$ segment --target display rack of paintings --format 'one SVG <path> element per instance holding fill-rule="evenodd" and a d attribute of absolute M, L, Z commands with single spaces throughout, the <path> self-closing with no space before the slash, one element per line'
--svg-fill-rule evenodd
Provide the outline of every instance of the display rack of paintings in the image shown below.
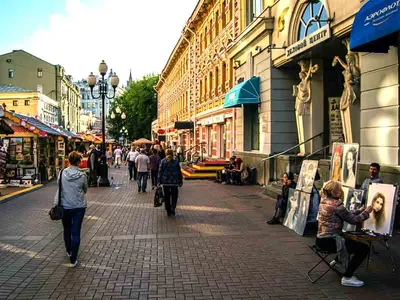
<path fill-rule="evenodd" d="M 359 148 L 359 144 L 353 144 L 333 143 L 331 163 L 330 178 L 332 180 L 341 182 L 343 186 L 351 188 L 355 188 L 356 184 L 357 165 Z"/>
<path fill-rule="evenodd" d="M 396 185 L 389 184 L 371 183 L 368 190 L 367 201 L 367 206 L 372 206 L 372 211 L 370 214 L 370 218 L 364 221 L 363 228 L 365 230 L 385 235 L 391 235 L 393 230 L 394 219 L 397 201 L 397 194 L 398 186 Z"/>

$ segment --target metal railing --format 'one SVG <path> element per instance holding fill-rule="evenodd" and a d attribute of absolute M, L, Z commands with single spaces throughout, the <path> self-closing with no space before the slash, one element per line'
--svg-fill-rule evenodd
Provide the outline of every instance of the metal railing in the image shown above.
<path fill-rule="evenodd" d="M 202 142 L 199 144 L 197 144 L 188 149 L 183 152 L 184 157 L 186 157 L 186 155 L 188 151 L 192 151 L 193 149 L 197 149 L 197 147 L 200 147 L 204 145 L 208 145 L 207 144 L 206 142 Z M 201 148 L 200 150 L 200 161 L 204 161 L 203 156 L 203 152 Z"/>
<path fill-rule="evenodd" d="M 279 153 L 273 155 L 264 159 L 261 161 L 263 164 L 264 182 L 264 186 L 268 185 L 267 184 L 266 179 L 267 178 L 266 173 L 266 162 L 276 158 L 277 157 L 287 153 L 291 151 L 296 149 L 302 145 L 307 143 L 325 134 L 322 132 L 310 138 L 303 142 L 289 148 Z M 275 163 L 274 170 L 276 170 L 276 160 L 274 160 L 274 165 Z M 270 176 L 268 177 L 271 177 L 271 167 L 270 170 Z"/>

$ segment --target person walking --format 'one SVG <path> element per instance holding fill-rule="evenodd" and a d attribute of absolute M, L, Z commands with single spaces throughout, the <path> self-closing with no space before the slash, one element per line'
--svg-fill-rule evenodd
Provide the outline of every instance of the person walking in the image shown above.
<path fill-rule="evenodd" d="M 64 209 L 64 215 L 62 221 L 64 232 L 64 241 L 67 254 L 70 259 L 70 267 L 76 267 L 78 263 L 77 258 L 80 244 L 81 228 L 87 205 L 84 195 L 87 193 L 88 188 L 87 177 L 78 167 L 81 161 L 81 156 L 77 151 L 72 151 L 68 157 L 70 163 L 69 167 L 61 171 L 59 178 L 61 189 L 60 196 L 61 194 L 61 204 Z M 58 202 L 59 192 L 58 189 L 54 201 L 56 206 Z"/>
<path fill-rule="evenodd" d="M 109 148 L 106 153 L 107 163 L 109 168 L 111 167 L 112 163 L 113 154 L 111 150 Z"/>
<path fill-rule="evenodd" d="M 139 194 L 142 191 L 144 193 L 146 192 L 148 175 L 148 171 L 150 170 L 150 160 L 146 153 L 145 149 L 142 149 L 140 154 L 136 157 L 135 162 L 136 167 L 138 171 L 137 179 L 138 189 Z"/>
<path fill-rule="evenodd" d="M 159 167 L 161 159 L 160 158 L 156 149 L 153 149 L 153 154 L 149 157 L 151 166 L 151 175 L 152 189 L 153 189 L 157 186 L 158 174 Z"/>
<path fill-rule="evenodd" d="M 114 152 L 115 160 L 115 168 L 120 168 L 121 161 L 122 155 L 122 149 L 121 151 L 120 146 L 117 146 L 117 148 Z"/>
<path fill-rule="evenodd" d="M 132 180 L 132 176 L 135 181 L 138 179 L 137 178 L 137 170 L 135 167 L 135 161 L 137 157 L 139 154 L 139 152 L 134 150 L 136 149 L 132 145 L 131 149 L 127 155 L 127 157 L 125 163 L 126 164 L 128 163 L 129 176 L 129 180 Z M 133 170 L 135 170 L 134 175 L 133 177 Z"/>
<path fill-rule="evenodd" d="M 168 216 L 175 216 L 175 212 L 178 198 L 178 187 L 181 187 L 183 184 L 183 179 L 181 169 L 178 160 L 173 158 L 173 152 L 170 148 L 166 152 L 166 158 L 163 159 L 160 164 L 158 176 L 158 186 L 163 186 L 165 207 Z"/>

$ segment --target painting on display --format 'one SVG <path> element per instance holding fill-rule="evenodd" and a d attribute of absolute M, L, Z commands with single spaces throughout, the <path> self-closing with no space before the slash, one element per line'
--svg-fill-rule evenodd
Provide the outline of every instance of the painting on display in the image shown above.
<path fill-rule="evenodd" d="M 357 164 L 358 159 L 359 145 L 357 144 L 344 144 L 343 149 L 343 158 L 341 181 L 343 185 L 351 188 L 355 188 L 356 184 Z"/>
<path fill-rule="evenodd" d="M 296 187 L 297 190 L 300 190 L 307 193 L 311 193 L 313 186 L 318 166 L 318 161 L 314 160 L 303 160 L 302 165 L 300 173 Z"/>
<path fill-rule="evenodd" d="M 334 143 L 332 149 L 332 154 L 330 168 L 330 180 L 339 181 L 341 181 L 342 171 L 342 162 L 343 148 L 343 144 L 339 143 Z"/>
<path fill-rule="evenodd" d="M 303 235 L 307 220 L 309 208 L 310 198 L 310 194 L 304 192 L 298 191 L 300 190 L 289 189 L 289 194 L 287 208 L 286 213 L 283 224 L 287 227 L 293 230 L 298 234 Z"/>
<path fill-rule="evenodd" d="M 344 198 L 344 204 L 346 208 L 350 211 L 354 211 L 360 209 L 362 205 L 362 202 L 364 191 L 359 189 L 349 189 L 343 186 L 343 190 L 347 189 L 347 194 L 345 191 Z M 356 225 L 352 225 L 346 222 L 344 222 L 343 230 L 348 231 L 356 231 Z"/>
<path fill-rule="evenodd" d="M 295 226 L 294 231 L 300 235 L 303 235 L 307 222 L 310 200 L 310 195 L 309 193 L 301 192 L 300 196 L 299 205 L 294 217 L 295 219 Z"/>
<path fill-rule="evenodd" d="M 367 207 L 372 206 L 372 211 L 370 214 L 370 218 L 365 221 L 364 220 L 363 229 L 377 233 L 387 235 L 391 235 L 393 230 L 394 218 L 397 200 L 397 185 L 375 183 L 371 183 L 368 190 L 367 201 Z"/>
<path fill-rule="evenodd" d="M 299 205 L 300 195 L 300 191 L 298 190 L 293 189 L 289 189 L 288 200 L 286 212 L 283 224 L 287 227 L 293 230 L 294 230 L 295 226 L 295 221 L 294 217 L 298 206 Z"/>

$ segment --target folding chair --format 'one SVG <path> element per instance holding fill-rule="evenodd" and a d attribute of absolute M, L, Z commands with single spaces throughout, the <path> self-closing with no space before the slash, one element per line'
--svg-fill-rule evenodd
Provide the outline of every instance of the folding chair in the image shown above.
<path fill-rule="evenodd" d="M 333 263 L 331 262 L 334 261 L 338 262 L 337 261 L 337 253 L 335 252 L 331 252 L 323 250 L 316 245 L 309 245 L 310 249 L 316 254 L 317 254 L 320 259 L 320 261 L 316 264 L 308 271 L 306 275 L 308 279 L 309 279 L 311 283 L 315 283 L 316 282 L 324 276 L 331 270 L 338 274 L 339 276 L 343 276 L 343 273 L 341 272 L 335 267 L 337 263 Z M 311 274 L 315 268 L 317 268 L 322 262 L 326 264 L 328 267 L 328 269 L 316 279 L 311 278 Z M 335 254 L 335 260 L 330 261 L 327 260 L 331 254 Z"/>

